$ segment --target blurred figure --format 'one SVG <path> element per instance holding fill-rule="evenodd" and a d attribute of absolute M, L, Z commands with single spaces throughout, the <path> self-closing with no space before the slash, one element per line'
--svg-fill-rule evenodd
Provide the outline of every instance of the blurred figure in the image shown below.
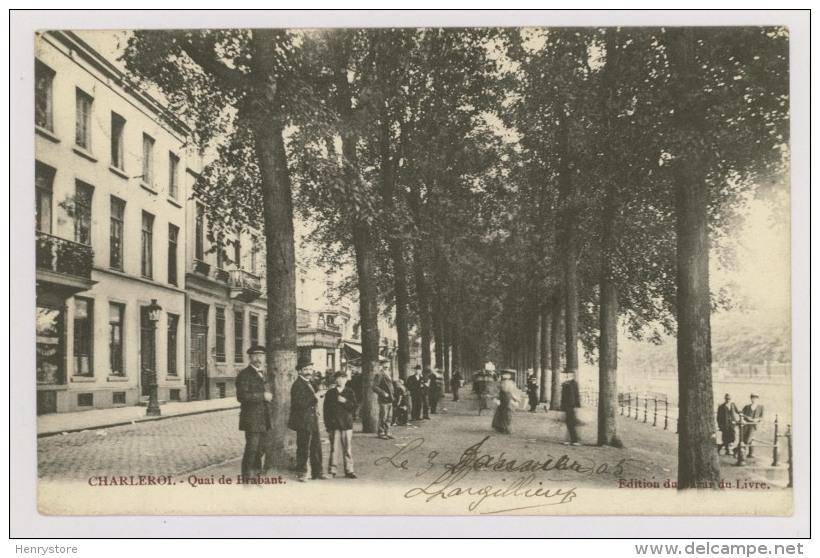
<path fill-rule="evenodd" d="M 535 413 L 538 405 L 538 390 L 539 388 L 536 375 L 532 374 L 528 377 L 526 387 L 526 391 L 528 398 L 528 403 L 531 413 Z"/>
<path fill-rule="evenodd" d="M 409 396 L 402 380 L 397 378 L 394 383 L 393 417 L 391 424 L 401 426 L 407 426 L 409 415 Z"/>
<path fill-rule="evenodd" d="M 462 377 L 459 371 L 455 370 L 453 373 L 450 382 L 453 395 L 453 401 L 459 401 L 459 391 L 461 387 L 462 383 Z"/>
<path fill-rule="evenodd" d="M 573 373 L 565 370 L 564 372 L 569 379 L 562 384 L 561 399 L 561 410 L 565 412 L 567 429 L 570 437 L 570 441 L 565 443 L 567 445 L 579 446 L 580 442 L 577 430 L 578 423 L 575 410 L 581 406 L 579 387 Z"/>
<path fill-rule="evenodd" d="M 493 417 L 492 425 L 493 429 L 502 434 L 511 434 L 511 427 L 513 411 L 513 403 L 517 404 L 518 402 L 513 393 L 514 384 L 512 380 L 512 374 L 506 370 L 501 370 L 501 380 L 498 395 L 498 404 Z"/>
<path fill-rule="evenodd" d="M 430 373 L 429 378 L 430 385 L 429 388 L 429 394 L 430 400 L 429 405 L 431 414 L 437 414 L 438 404 L 444 395 L 444 381 L 443 377 L 438 369 Z"/>

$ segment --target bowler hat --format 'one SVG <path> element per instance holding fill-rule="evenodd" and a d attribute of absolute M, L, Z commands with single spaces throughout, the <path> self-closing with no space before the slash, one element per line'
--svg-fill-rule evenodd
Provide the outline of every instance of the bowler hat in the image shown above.
<path fill-rule="evenodd" d="M 751 393 L 753 394 L 750 394 L 750 398 L 759 398 L 759 396 L 755 394 Z"/>
<path fill-rule="evenodd" d="M 299 357 L 296 368 L 300 370 L 308 366 L 312 366 L 313 364 L 311 358 L 307 356 L 302 356 L 304 357 Z"/>
<path fill-rule="evenodd" d="M 422 366 L 417 364 L 417 365 L 414 366 L 414 370 L 421 370 L 422 368 Z"/>
<path fill-rule="evenodd" d="M 266 353 L 266 349 L 264 346 L 260 345 L 253 345 L 247 350 L 247 354 L 249 355 L 257 353 Z"/>
<path fill-rule="evenodd" d="M 345 373 L 341 371 L 337 371 L 334 375 L 334 379 L 336 378 L 343 377 L 347 377 L 346 373 Z"/>

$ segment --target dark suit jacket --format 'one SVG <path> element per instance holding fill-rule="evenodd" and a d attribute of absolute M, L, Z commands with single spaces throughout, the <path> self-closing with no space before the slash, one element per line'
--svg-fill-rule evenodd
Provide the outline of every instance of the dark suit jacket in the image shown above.
<path fill-rule="evenodd" d="M 241 403 L 239 429 L 248 432 L 264 432 L 271 429 L 270 410 L 271 404 L 264 399 L 264 393 L 271 390 L 266 389 L 266 383 L 252 366 L 248 366 L 237 374 L 235 383 L 237 400 Z"/>
<path fill-rule="evenodd" d="M 411 395 L 416 397 L 420 397 L 422 393 L 422 388 L 423 376 L 416 377 L 415 375 L 410 375 L 405 382 L 407 390 Z"/>
<path fill-rule="evenodd" d="M 341 392 L 334 386 L 327 391 L 324 398 L 323 411 L 323 418 L 325 426 L 328 431 L 335 430 L 351 430 L 353 427 L 353 412 L 357 405 L 357 400 L 354 392 L 350 387 L 345 387 Z M 346 400 L 343 404 L 337 400 L 341 394 Z"/>
<path fill-rule="evenodd" d="M 296 431 L 311 430 L 317 428 L 317 405 L 318 399 L 314 390 L 309 382 L 300 377 L 292 384 L 291 395 L 291 404 L 288 425 L 289 428 Z"/>
<path fill-rule="evenodd" d="M 739 419 L 737 406 L 732 401 L 728 406 L 725 402 L 718 406 L 717 415 L 717 421 L 719 429 L 723 431 L 729 430 L 733 430 L 735 422 Z"/>
<path fill-rule="evenodd" d="M 562 385 L 561 408 L 564 411 L 570 411 L 581 406 L 579 389 L 577 381 L 573 380 L 568 380 Z"/>
<path fill-rule="evenodd" d="M 380 373 L 375 377 L 372 391 L 378 394 L 378 402 L 381 404 L 393 403 L 393 385 L 391 380 L 385 375 Z"/>
<path fill-rule="evenodd" d="M 760 421 L 763 417 L 764 409 L 762 405 L 757 405 L 757 407 L 753 410 L 750 404 L 745 406 L 744 407 L 742 413 L 744 418 L 748 423 L 747 425 L 756 430 L 756 426 Z"/>

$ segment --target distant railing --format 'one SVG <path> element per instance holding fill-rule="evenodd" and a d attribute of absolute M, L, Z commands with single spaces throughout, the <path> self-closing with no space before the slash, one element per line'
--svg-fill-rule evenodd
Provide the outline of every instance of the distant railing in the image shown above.
<path fill-rule="evenodd" d="M 658 427 L 662 424 L 663 430 L 669 430 L 674 422 L 675 433 L 679 433 L 679 408 L 676 402 L 671 404 L 667 394 L 659 393 L 622 392 L 618 394 L 619 415 Z M 793 479 L 792 456 L 792 434 L 791 425 L 786 425 L 785 432 L 781 434 L 781 427 L 778 415 L 775 415 L 771 431 L 761 424 L 751 433 L 748 443 L 744 441 L 743 428 L 752 424 L 742 419 L 735 424 L 737 444 L 735 454 L 738 466 L 746 465 L 745 457 L 751 456 L 754 446 L 772 447 L 772 466 L 780 466 L 781 438 L 786 438 L 786 445 L 789 482 L 788 486 L 792 486 Z M 597 406 L 599 398 L 598 390 L 585 389 L 581 393 L 582 400 L 591 406 Z M 772 443 L 764 441 L 770 435 Z M 717 438 L 717 428 L 714 433 Z"/>
<path fill-rule="evenodd" d="M 36 264 L 37 268 L 79 277 L 90 278 L 93 264 L 93 252 L 90 246 L 65 239 L 42 232 L 36 232 Z"/>

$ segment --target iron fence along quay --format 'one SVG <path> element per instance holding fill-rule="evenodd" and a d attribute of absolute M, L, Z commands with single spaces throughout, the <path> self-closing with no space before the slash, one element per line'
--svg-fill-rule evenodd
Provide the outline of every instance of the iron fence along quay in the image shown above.
<path fill-rule="evenodd" d="M 618 403 L 621 416 L 656 427 L 668 430 L 674 427 L 675 433 L 679 433 L 679 405 L 675 402 L 671 402 L 667 394 L 656 392 L 618 392 Z M 784 430 L 776 413 L 772 422 L 757 423 L 757 428 L 748 445 L 752 447 L 771 447 L 772 453 L 771 467 L 781 466 L 781 438 L 786 438 L 786 462 L 788 466 L 788 486 L 792 487 L 793 481 L 792 446 L 792 428 L 788 423 Z M 741 419 L 735 422 L 737 446 L 735 450 L 737 466 L 747 466 L 745 449 L 747 445 L 743 442 L 743 427 L 752 423 L 743 421 L 741 413 Z M 597 407 L 599 400 L 598 390 L 585 389 L 581 391 L 581 400 L 589 406 Z M 713 432 L 717 440 L 717 427 Z"/>

